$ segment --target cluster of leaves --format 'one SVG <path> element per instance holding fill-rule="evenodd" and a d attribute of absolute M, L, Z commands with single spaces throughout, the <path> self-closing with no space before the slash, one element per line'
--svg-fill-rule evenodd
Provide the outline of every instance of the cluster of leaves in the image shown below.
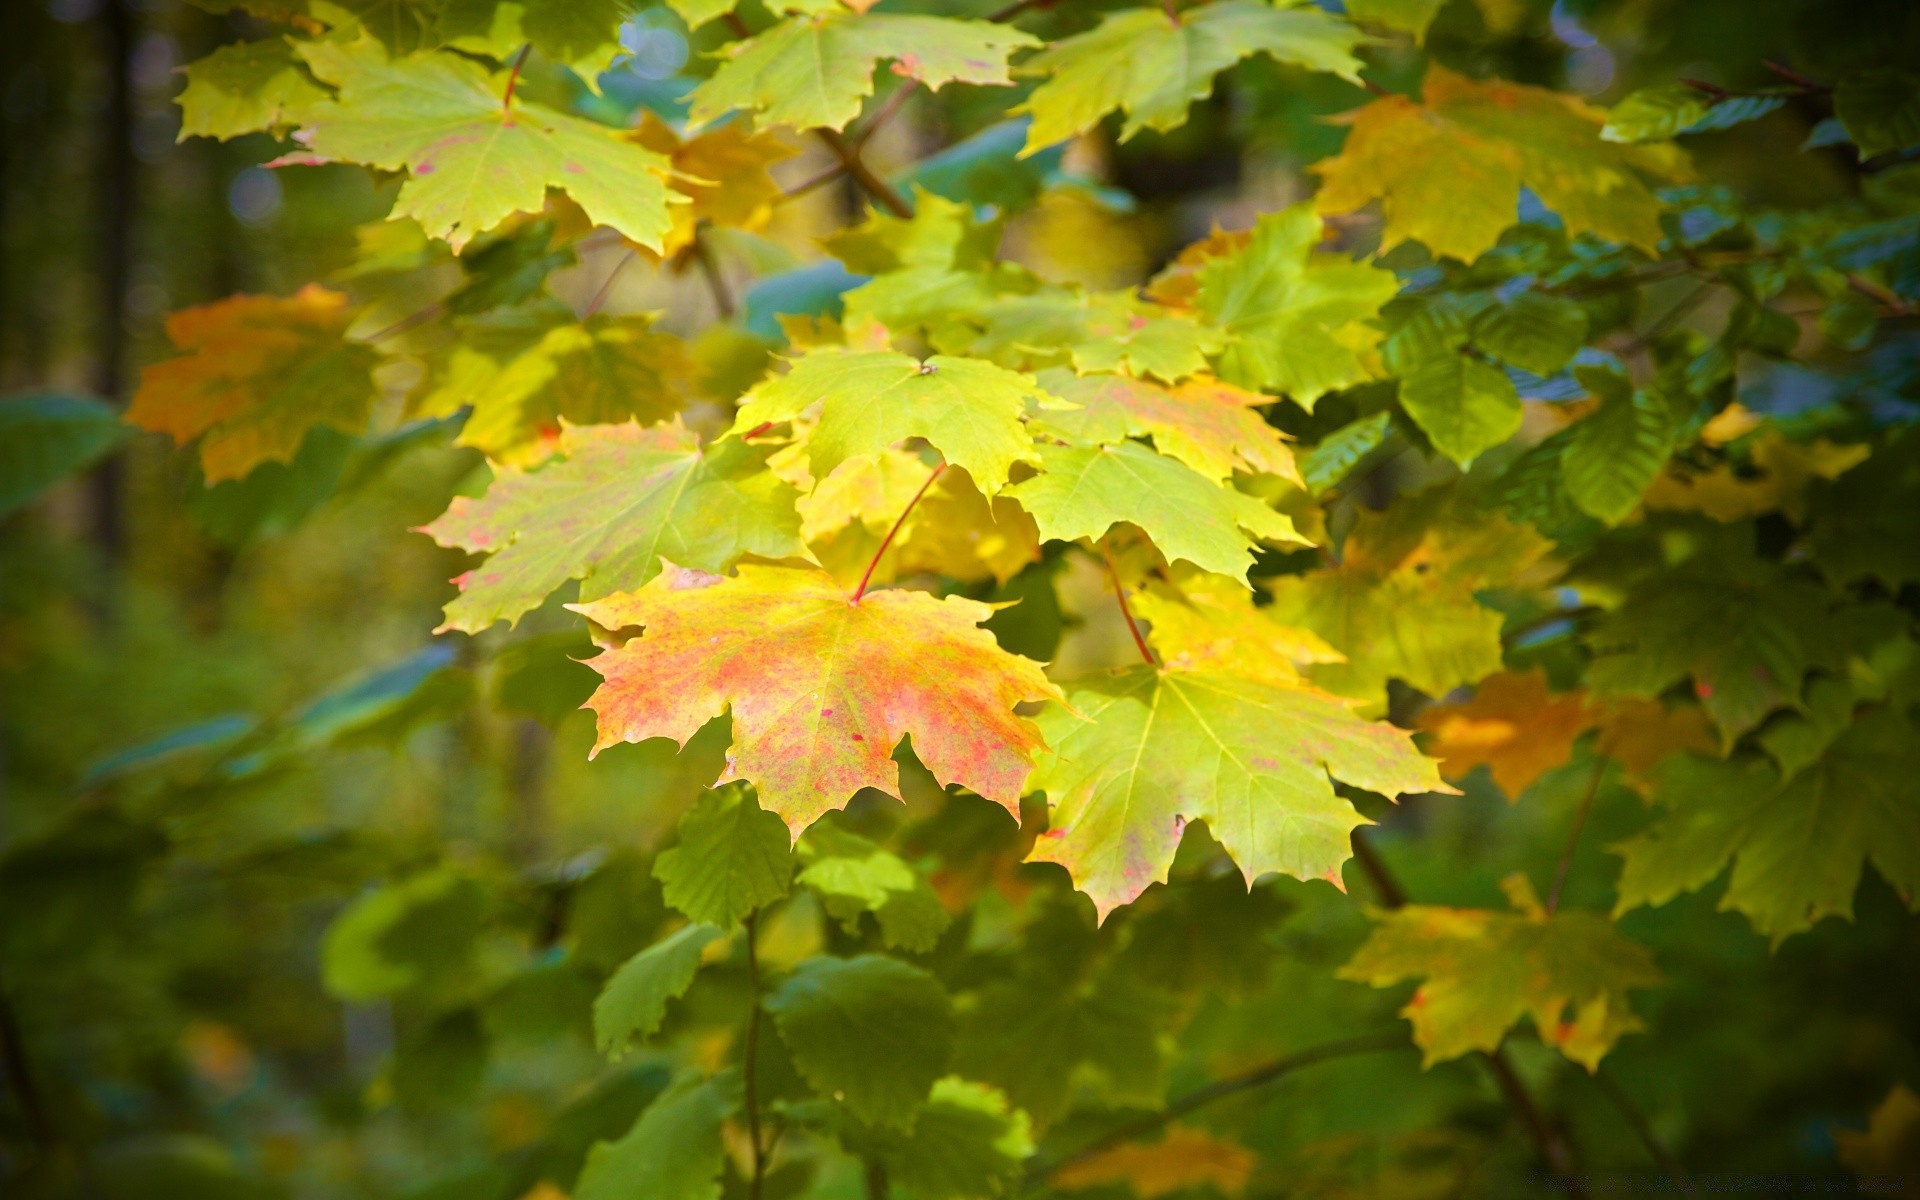
<path fill-rule="evenodd" d="M 1233 1001 L 1251 1024 L 1294 996 L 1369 1053 L 1399 1008 L 1438 1090 L 1478 1087 L 1452 1060 L 1485 1061 L 1544 1165 L 1578 1190 L 1570 1154 L 1510 1058 L 1522 1046 L 1597 1073 L 1672 969 L 1633 930 L 1702 891 L 1776 948 L 1853 909 L 1870 865 L 1905 922 L 1920 899 L 1920 434 L 1919 78 L 1892 68 L 1750 94 L 1675 82 L 1601 108 L 1560 90 L 1457 72 L 1418 53 L 1438 4 L 1232 1 L 1091 11 L 1023 4 L 987 19 L 830 0 L 670 0 L 671 18 L 712 53 L 672 119 L 629 112 L 599 81 L 634 27 L 613 2 L 246 3 L 268 32 L 188 66 L 182 135 L 279 137 L 278 169 L 357 163 L 392 194 L 349 266 L 288 296 L 240 295 L 176 313 L 125 417 L 192 449 L 208 485 L 249 487 L 347 434 L 362 447 L 449 438 L 477 472 L 418 533 L 465 557 L 434 650 L 279 722 L 197 725 L 100 763 L 85 785 L 236 795 L 295 765 L 482 711 L 559 724 L 584 701 L 606 758 L 646 754 L 657 809 L 606 851 L 532 871 L 456 850 L 402 862 L 331 918 L 319 961 L 326 991 L 402 1030 L 376 1086 L 409 1110 L 457 1110 L 528 1043 L 620 1059 L 530 1135 L 434 1181 L 442 1194 L 482 1197 L 988 1196 L 1034 1189 L 1282 1189 L 1282 1172 L 1167 1106 L 1173 1050 L 1231 1066 L 1296 1038 L 1218 1045 Z M 1008 225 L 1036 205 L 1114 203 L 1060 166 L 1058 144 L 1179 131 L 1215 90 L 1261 70 L 1344 89 L 1343 148 L 1314 164 L 1315 194 L 1177 248 L 1141 286 L 1099 286 L 1006 255 Z M 1810 152 L 1847 144 L 1867 166 L 1857 196 L 1817 210 L 1773 212 L 1701 180 L 1682 141 L 1776 114 L 1790 101 L 1830 107 Z M 769 168 L 817 144 L 872 209 L 817 243 L 829 259 L 755 279 L 738 316 L 716 247 L 746 261 L 786 201 Z M 1409 898 L 1394 869 L 1424 820 L 1494 791 L 1568 843 L 1558 859 L 1476 863 L 1474 880 L 1423 872 Z M 5 854 L 4 895 L 58 896 L 60 865 L 105 843 L 129 863 L 169 853 L 113 808 L 86 808 Z M 889 182 L 862 155 L 882 124 L 952 84 L 999 122 Z M 632 257 L 712 282 L 714 320 L 603 311 L 614 277 L 578 297 L 555 281 L 579 262 L 617 273 Z M 0 492 L 9 504 L 111 446 L 94 410 L 38 401 L 14 414 L 43 448 Z M 1912 1094 L 1898 1092 L 1848 1156 L 1890 1176 Z M 1468 1150 L 1397 1147 L 1458 1182 L 1481 1168 Z M 1321 1046 L 1214 1085 L 1222 1096 L 1312 1063 Z M 53 918 L 20 935 L 27 961 L 59 941 Z"/>

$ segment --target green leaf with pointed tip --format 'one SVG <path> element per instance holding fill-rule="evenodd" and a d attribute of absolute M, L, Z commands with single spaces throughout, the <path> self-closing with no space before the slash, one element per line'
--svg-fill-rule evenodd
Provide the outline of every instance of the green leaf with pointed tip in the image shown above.
<path fill-rule="evenodd" d="M 1255 408 L 1271 402 L 1271 397 L 1200 378 L 1172 388 L 1127 376 L 1103 374 L 1076 375 L 1058 367 L 1036 377 L 1048 392 L 1079 406 L 1076 410 L 1036 413 L 1036 425 L 1070 443 L 1116 444 L 1130 437 L 1151 435 L 1157 450 L 1182 462 L 1211 480 L 1226 481 L 1237 471 L 1270 474 L 1298 482 L 1298 468 L 1282 436 Z"/>
<path fill-rule="evenodd" d="M 1529 1016 L 1543 1041 L 1592 1072 L 1621 1036 L 1644 1027 L 1631 1008 L 1627 992 L 1662 982 L 1650 951 L 1622 935 L 1605 917 L 1587 912 L 1546 913 L 1526 876 L 1516 874 L 1503 884 L 1516 910 L 1512 913 L 1415 905 L 1377 914 L 1375 931 L 1340 972 L 1341 977 L 1385 987 L 1413 977 L 1426 980 L 1402 1014 L 1410 1020 L 1427 1066 L 1475 1051 L 1495 1052 L 1513 1024 Z"/>
<path fill-rule="evenodd" d="M 596 315 L 580 322 L 562 305 L 548 303 L 494 312 L 460 323 L 461 337 L 434 366 L 409 406 L 412 415 L 436 417 L 470 409 L 457 442 L 480 449 L 493 462 L 526 467 L 551 455 L 563 425 L 610 425 L 632 420 L 651 426 L 680 412 L 695 368 L 680 338 L 653 330 L 650 317 Z"/>
<path fill-rule="evenodd" d="M 1582 370 L 1578 374 L 1591 390 L 1604 398 L 1599 409 L 1574 426 L 1559 462 L 1567 493 L 1581 510 L 1611 525 L 1620 523 L 1637 508 L 1643 495 L 1668 461 L 1673 439 L 1671 409 L 1663 397 L 1650 390 L 1635 391 L 1624 379 L 1610 372 Z"/>
<path fill-rule="evenodd" d="M 1758 118 L 1784 105 L 1787 95 L 1758 95 L 1716 98 L 1698 88 L 1683 84 L 1653 86 L 1631 93 L 1611 109 L 1600 136 L 1607 142 L 1626 143 L 1667 140 L 1686 133 L 1724 129 Z"/>
<path fill-rule="evenodd" d="M 908 862 L 870 841 L 825 822 L 817 822 L 802 839 L 798 848 L 804 867 L 797 880 L 815 891 L 829 915 L 842 922 L 850 934 L 858 934 L 860 915 L 872 911 L 880 927 L 883 942 L 888 948 L 920 953 L 932 951 L 951 919 L 926 881 Z"/>
<path fill-rule="evenodd" d="M 416 218 L 430 236 L 445 238 L 455 250 L 516 213 L 542 211 L 549 187 L 565 192 L 594 220 L 657 252 L 673 224 L 667 206 L 679 198 L 666 186 L 672 164 L 614 129 L 516 98 L 505 106 L 506 79 L 457 54 L 439 53 L 391 58 L 369 39 L 351 43 L 320 41 L 299 43 L 298 53 L 317 77 L 339 90 L 335 100 L 313 106 L 305 115 L 300 136 L 314 156 L 409 173 L 390 215 Z"/>
<path fill-rule="evenodd" d="M 1920 144 L 1920 76 L 1905 70 L 1877 68 L 1850 75 L 1841 80 L 1834 92 L 1834 111 L 1865 159 Z"/>
<path fill-rule="evenodd" d="M 752 912 L 788 895 L 793 869 L 792 838 L 779 816 L 762 810 L 750 789 L 735 785 L 708 791 L 681 820 L 679 844 L 659 855 L 653 868 L 667 903 L 694 921 L 729 928 Z"/>
<path fill-rule="evenodd" d="M 443 866 L 367 892 L 343 909 L 327 930 L 321 949 L 322 978 L 329 993 L 349 1000 L 364 1001 L 396 995 L 457 973 L 472 955 L 483 920 L 487 894 L 477 881 Z"/>
<path fill-rule="evenodd" d="M 804 962 L 764 1001 L 802 1077 L 817 1091 L 840 1100 L 860 1120 L 880 1127 L 910 1128 L 937 1079 L 945 1073 L 952 1043 L 952 1010 L 947 993 L 932 975 L 897 959 L 867 953 L 853 958 L 819 957 Z"/>
<path fill-rule="evenodd" d="M 1361 382 L 1369 377 L 1359 355 L 1378 341 L 1379 333 L 1366 324 L 1400 287 L 1392 272 L 1338 255 L 1315 252 L 1322 235 L 1322 222 L 1306 204 L 1261 216 L 1245 246 L 1199 268 L 1196 305 L 1232 339 L 1218 362 L 1221 377 L 1254 390 L 1282 392 L 1306 408 L 1325 393 Z"/>
<path fill-rule="evenodd" d="M 1007 490 L 1034 518 L 1044 539 L 1054 540 L 1098 539 L 1117 523 L 1129 522 L 1146 533 L 1169 561 L 1182 559 L 1208 571 L 1243 578 L 1252 564 L 1255 538 L 1298 545 L 1312 544 L 1295 530 L 1291 520 L 1257 499 L 1209 479 L 1175 459 L 1160 454 L 1137 442 L 1123 441 L 1113 445 L 1093 447 L 1045 446 L 1041 449 L 1042 473 Z"/>
<path fill-rule="evenodd" d="M 1264 53 L 1285 64 L 1333 73 L 1356 83 L 1361 64 L 1352 52 L 1367 39 L 1347 22 L 1309 5 L 1270 4 L 1255 0 L 1218 0 L 1169 16 L 1166 8 L 1140 7 L 1109 14 L 1096 29 L 1063 40 L 1022 63 L 1020 74 L 1045 77 L 1020 109 L 1033 117 L 1022 155 L 1030 155 L 1093 128 L 1107 114 L 1123 108 L 1127 115 L 1120 135 L 1123 142 L 1145 128 L 1164 132 L 1184 123 L 1190 105 L 1213 91 L 1215 75 L 1250 56 Z"/>
<path fill-rule="evenodd" d="M 893 351 L 850 352 L 824 348 L 797 358 L 788 374 L 762 384 L 747 395 L 734 424 L 736 433 L 797 417 L 818 403 L 820 420 L 807 439 L 810 472 L 819 481 L 849 458 L 876 454 L 907 437 L 923 437 L 953 465 L 964 468 L 984 494 L 993 496 L 1005 485 L 1014 462 L 1035 462 L 1036 454 L 1022 419 L 1028 402 L 1057 403 L 1028 376 L 976 359 L 936 355 L 923 362 Z"/>
<path fill-rule="evenodd" d="M 1849 916 L 1864 862 L 1869 860 L 1911 907 L 1920 893 L 1920 732 L 1901 711 L 1881 708 L 1864 711 L 1812 765 L 1786 781 L 1765 760 L 1745 755 L 1726 761 L 1685 754 L 1666 763 L 1655 799 L 1665 810 L 1645 832 L 1612 848 L 1624 858 L 1617 911 L 1658 904 L 1706 885 L 1733 863 L 1732 876 L 1718 908 L 1743 912 L 1774 945 L 1829 915 Z"/>
<path fill-rule="evenodd" d="M 1408 33 L 1418 42 L 1423 41 L 1428 29 L 1445 0 L 1346 0 L 1345 8 L 1349 18 L 1359 22 L 1377 24 L 1386 28 Z"/>
<path fill-rule="evenodd" d="M 988 1086 L 947 1075 L 936 1082 L 925 1106 L 919 1110 L 909 1132 L 843 1121 L 835 1133 L 849 1152 L 883 1165 L 889 1182 L 927 1200 L 964 1200 L 1015 1193 L 1034 1148 L 1029 1118 L 1023 1111 L 1011 1108 L 1004 1093 Z"/>
<path fill-rule="evenodd" d="M 574 1200 L 719 1200 L 725 1153 L 722 1125 L 739 1108 L 740 1082 L 736 1072 L 730 1071 L 706 1079 L 691 1075 L 680 1080 L 645 1108 L 629 1132 L 617 1140 L 594 1143 L 572 1193 Z"/>
<path fill-rule="evenodd" d="M 1488 449 L 1501 445 L 1521 429 L 1523 410 L 1515 385 L 1503 371 L 1458 349 L 1400 365 L 1399 400 L 1402 408 L 1428 436 L 1436 450 L 1464 468 Z"/>
<path fill-rule="evenodd" d="M 0 517 L 30 502 L 47 488 L 88 465 L 126 439 L 132 431 L 116 409 L 99 400 L 86 396 L 45 393 L 0 399 Z"/>
<path fill-rule="evenodd" d="M 702 451 L 694 435 L 676 423 L 643 428 L 633 424 L 565 427 L 559 445 L 563 457 L 529 473 L 502 467 L 484 497 L 454 499 L 445 515 L 421 529 L 442 545 L 492 554 L 485 563 L 460 577 L 461 594 L 448 604 L 443 628 L 477 632 L 502 619 L 512 623 L 569 579 L 580 579 L 583 601 L 637 588 L 660 572 L 662 562 L 718 573 L 747 553 L 773 558 L 803 555 L 794 489 L 764 468 L 769 449 L 727 438 Z"/>
<path fill-rule="evenodd" d="M 1015 50 L 1040 44 L 1033 36 L 1008 25 L 931 16 L 829 11 L 814 14 L 798 13 L 756 36 L 726 47 L 724 63 L 689 95 L 692 123 L 703 126 L 735 110 L 751 111 L 759 125 L 782 125 L 798 129 L 842 129 L 858 115 L 863 100 L 873 92 L 872 74 L 878 62 L 891 59 L 895 73 L 934 89 L 950 82 L 1008 86 L 1007 58 Z"/>
<path fill-rule="evenodd" d="M 631 0 L 451 0 L 439 14 L 435 31 L 444 42 L 456 48 L 511 62 L 523 45 L 530 45 L 551 61 L 568 66 L 593 88 L 599 75 L 625 52 L 619 41 L 620 26 L 639 6 Z"/>
<path fill-rule="evenodd" d="M 1039 721 L 1054 751 L 1035 773 L 1034 785 L 1048 794 L 1049 829 L 1037 839 L 1028 860 L 1060 863 L 1104 918 L 1115 907 L 1129 903 L 1154 882 L 1164 882 L 1187 822 L 1200 820 L 1234 859 L 1248 883 L 1269 872 L 1336 881 L 1351 852 L 1350 832 L 1367 821 L 1333 790 L 1332 779 L 1387 795 L 1446 790 L 1435 766 L 1415 749 L 1408 733 L 1354 716 L 1350 703 L 1315 689 L 1242 678 L 1219 670 L 1165 671 L 1141 666 L 1068 691 L 1069 710 L 1051 706 Z"/>
<path fill-rule="evenodd" d="M 224 46 L 185 67 L 186 86 L 175 99 L 183 111 L 178 141 L 201 135 L 223 140 L 254 132 L 275 131 L 300 123 L 310 107 L 328 98 L 328 94 L 295 57 L 292 47 L 284 38 L 274 38 Z"/>
<path fill-rule="evenodd" d="M 1551 376 L 1565 367 L 1585 343 L 1588 325 L 1585 309 L 1573 301 L 1528 290 L 1506 302 L 1487 308 L 1472 322 L 1470 340 L 1478 348 L 1504 363 L 1541 376 Z"/>
<path fill-rule="evenodd" d="M 1323 494 L 1342 481 L 1367 456 L 1384 443 L 1391 428 L 1391 413 L 1381 412 L 1351 422 L 1330 433 L 1299 460 L 1299 468 L 1307 489 L 1317 496 Z"/>
<path fill-rule="evenodd" d="M 695 923 L 686 926 L 628 960 L 610 977 L 593 1004 L 594 1043 L 601 1053 L 618 1058 L 635 1042 L 651 1036 L 665 1018 L 667 1002 L 684 994 L 693 981 L 708 945 L 725 934 L 711 924 Z"/>

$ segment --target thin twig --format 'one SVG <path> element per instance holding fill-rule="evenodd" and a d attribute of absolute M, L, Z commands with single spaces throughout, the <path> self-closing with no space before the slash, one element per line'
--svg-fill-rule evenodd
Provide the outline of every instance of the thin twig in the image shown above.
<path fill-rule="evenodd" d="M 1564 1137 L 1549 1121 L 1503 1051 L 1498 1049 L 1482 1055 L 1505 1099 L 1534 1141 L 1543 1159 L 1575 1200 L 1584 1200 L 1588 1192 L 1575 1173 L 1572 1153 Z M 1407 894 L 1368 841 L 1356 829 L 1351 839 L 1355 859 L 1374 886 L 1383 907 L 1393 909 L 1404 907 L 1409 902 Z"/>
<path fill-rule="evenodd" d="M 444 313 L 444 304 L 435 302 L 387 326 L 368 336 L 365 341 L 369 343 L 375 343 L 408 331 L 428 321 L 436 318 Z"/>
<path fill-rule="evenodd" d="M 529 42 L 522 46 L 512 65 L 502 100 L 503 111 L 510 110 L 511 103 L 522 68 L 531 50 L 531 43 Z"/>
<path fill-rule="evenodd" d="M 852 145 L 856 152 L 861 151 L 877 132 L 896 116 L 905 103 L 919 88 L 918 80 L 907 80 L 893 92 L 882 106 L 863 126 L 854 137 Z"/>
<path fill-rule="evenodd" d="M 1782 64 L 1771 61 L 1763 60 L 1762 65 L 1765 69 L 1795 85 L 1810 94 L 1829 94 L 1834 90 L 1833 86 L 1820 83 L 1797 71 Z"/>
<path fill-rule="evenodd" d="M 1144 661 L 1150 666 L 1158 667 L 1159 663 L 1151 651 L 1133 615 L 1111 554 L 1103 545 L 1100 552 L 1113 587 L 1115 596 L 1132 638 Z"/>
<path fill-rule="evenodd" d="M 876 1159 L 868 1159 L 863 1162 L 864 1188 L 867 1200 L 887 1200 L 890 1191 L 885 1167 Z"/>
<path fill-rule="evenodd" d="M 1847 274 L 1847 281 L 1850 289 L 1886 307 L 1893 316 L 1913 316 L 1916 309 L 1896 292 L 1857 272 Z"/>
<path fill-rule="evenodd" d="M 837 164 L 787 189 L 771 202 L 776 206 L 782 205 L 798 199 L 846 174 L 846 168 L 841 164 Z"/>
<path fill-rule="evenodd" d="M 733 298 L 705 236 L 706 226 L 696 228 L 689 250 L 705 278 L 715 303 L 716 310 L 722 319 L 730 319 L 736 310 Z"/>
<path fill-rule="evenodd" d="M 911 205 L 900 192 L 878 176 L 861 158 L 858 151 L 841 134 L 829 129 L 822 128 L 815 131 L 816 135 L 841 162 L 850 176 L 877 202 L 898 217 L 909 217 L 913 214 Z"/>
<path fill-rule="evenodd" d="M 1205 1084 L 1168 1102 L 1161 1110 L 1116 1127 L 1060 1160 L 1031 1166 L 1027 1177 L 1030 1184 L 1039 1182 L 1070 1166 L 1086 1160 L 1114 1146 L 1139 1139 L 1204 1106 L 1235 1094 L 1256 1089 L 1306 1067 L 1350 1056 L 1408 1048 L 1403 1034 L 1393 1033 L 1336 1040 L 1287 1055 L 1247 1071 Z"/>
<path fill-rule="evenodd" d="M 1698 1190 L 1688 1171 L 1679 1161 L 1659 1140 L 1647 1118 L 1617 1081 L 1603 1072 L 1597 1070 L 1590 1076 L 1630 1126 L 1651 1158 L 1666 1171 L 1680 1193 L 1691 1200 L 1699 1196 Z"/>
<path fill-rule="evenodd" d="M 751 1148 L 752 1170 L 748 1193 L 750 1200 L 760 1200 L 765 1172 L 765 1160 L 756 1087 L 756 1077 L 760 1016 L 760 979 L 757 958 L 757 910 L 745 916 L 744 923 L 750 995 L 750 1005 L 743 1058 L 743 1102 Z"/>
<path fill-rule="evenodd" d="M 909 514 L 946 469 L 946 463 L 942 462 L 935 467 L 927 479 L 910 500 L 883 539 L 866 569 L 852 598 L 853 603 L 858 603 L 862 598 L 882 557 L 898 534 Z"/>
<path fill-rule="evenodd" d="M 582 320 L 592 317 L 599 311 L 609 297 L 616 281 L 625 267 L 635 259 L 637 253 L 629 248 L 622 255 L 611 270 L 580 316 Z"/>
<path fill-rule="evenodd" d="M 1545 912 L 1551 917 L 1557 910 L 1578 842 L 1610 760 L 1607 755 L 1596 753 L 1596 762 L 1576 811 L 1566 844 L 1557 865 L 1553 881 L 1544 905 Z"/>

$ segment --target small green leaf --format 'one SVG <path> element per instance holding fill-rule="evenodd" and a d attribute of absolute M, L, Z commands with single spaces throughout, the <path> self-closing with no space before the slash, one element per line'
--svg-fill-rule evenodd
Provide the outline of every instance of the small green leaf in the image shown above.
<path fill-rule="evenodd" d="M 1835 112 L 1865 159 L 1920 144 L 1920 76 L 1908 71 L 1879 68 L 1848 76 L 1840 81 L 1834 95 Z"/>
<path fill-rule="evenodd" d="M 444 867 L 366 893 L 347 907 L 328 929 L 321 947 L 322 978 L 328 992 L 349 1000 L 364 1001 L 394 995 L 461 967 L 472 953 L 484 915 L 486 894 L 478 882 Z"/>
<path fill-rule="evenodd" d="M 679 845 L 660 854 L 653 867 L 667 903 L 693 920 L 727 929 L 755 910 L 787 895 L 793 869 L 790 834 L 781 818 L 760 808 L 752 791 L 741 784 L 709 791 L 681 820 Z"/>
<path fill-rule="evenodd" d="M 183 111 L 178 140 L 202 135 L 222 140 L 260 131 L 277 131 L 301 122 L 310 107 L 328 98 L 328 93 L 295 57 L 290 43 L 279 37 L 223 46 L 183 69 L 188 83 L 175 99 Z"/>
<path fill-rule="evenodd" d="M 688 925 L 630 959 L 613 974 L 593 1004 L 593 1018 L 596 1047 L 603 1053 L 616 1058 L 635 1040 L 644 1040 L 656 1031 L 665 1016 L 668 1001 L 685 993 L 698 971 L 706 946 L 725 935 L 713 925 L 698 923 Z"/>
<path fill-rule="evenodd" d="M 1576 373 L 1602 400 L 1600 409 L 1575 425 L 1559 461 L 1566 491 L 1580 509 L 1612 526 L 1634 512 L 1643 494 L 1667 462 L 1673 437 L 1670 409 L 1664 398 L 1649 390 L 1635 391 L 1622 377 L 1603 371 L 1582 369 Z"/>
<path fill-rule="evenodd" d="M 1300 471 L 1309 491 L 1317 496 L 1322 495 L 1344 479 L 1357 464 L 1385 441 L 1391 426 L 1391 413 L 1381 412 L 1348 423 L 1325 437 L 1299 460 Z"/>
<path fill-rule="evenodd" d="M 932 975 L 896 959 L 870 954 L 849 958 L 815 958 L 804 963 L 765 1001 L 802 1077 L 817 1091 L 840 1100 L 856 1117 L 872 1125 L 910 1128 L 934 1083 L 945 1072 L 953 1038 L 950 998 Z"/>
<path fill-rule="evenodd" d="M 705 1080 L 693 1075 L 678 1081 L 643 1111 L 629 1132 L 618 1140 L 594 1144 L 572 1194 L 575 1200 L 716 1200 L 721 1194 L 720 1176 L 724 1163 L 723 1123 L 739 1106 L 740 1080 L 731 1070 Z"/>
<path fill-rule="evenodd" d="M 1478 348 L 1502 362 L 1540 376 L 1551 376 L 1566 366 L 1585 343 L 1588 327 L 1586 311 L 1573 301 L 1527 290 L 1505 303 L 1488 308 L 1472 322 L 1470 340 Z"/>
<path fill-rule="evenodd" d="M 27 504 L 51 486 L 108 453 L 132 432 L 111 406 L 91 397 L 46 393 L 0 399 L 0 517 Z"/>

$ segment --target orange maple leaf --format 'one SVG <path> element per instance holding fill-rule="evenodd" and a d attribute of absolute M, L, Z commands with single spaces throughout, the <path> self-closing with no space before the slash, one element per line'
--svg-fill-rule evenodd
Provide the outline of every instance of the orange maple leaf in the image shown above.
<path fill-rule="evenodd" d="M 898 769 L 890 753 L 910 733 L 916 754 L 942 785 L 958 782 L 1018 815 L 1019 798 L 1043 740 L 1036 725 L 1013 712 L 1016 704 L 1064 698 L 1035 662 L 1004 651 L 980 625 L 994 610 L 980 601 L 901 590 L 874 591 L 853 598 L 819 568 L 746 564 L 731 578 L 671 568 L 638 590 L 573 607 L 608 632 L 606 652 L 589 662 L 605 679 L 587 705 L 600 715 L 596 752 L 618 742 L 669 736 L 682 745 L 707 722 L 732 708 L 733 740 L 725 776 L 755 783 L 762 807 L 781 815 L 795 837 L 823 813 L 840 808 L 864 786 L 899 795 Z M 621 640 L 620 631 L 643 626 L 644 634 Z"/>
<path fill-rule="evenodd" d="M 1580 692 L 1551 696 L 1544 673 L 1536 669 L 1527 673 L 1499 673 L 1481 682 L 1473 699 L 1464 703 L 1434 705 L 1418 716 L 1417 727 L 1430 735 L 1425 749 L 1442 760 L 1441 775 L 1456 782 L 1478 765 L 1487 765 L 1494 780 L 1511 801 L 1544 773 L 1571 760 L 1573 741 L 1599 718 Z"/>
<path fill-rule="evenodd" d="M 147 367 L 126 414 L 131 423 L 172 436 L 180 445 L 199 437 L 203 473 L 209 483 L 244 476 L 264 461 L 290 461 L 310 429 L 323 424 L 354 433 L 364 428 L 376 393 L 372 373 L 379 359 L 371 347 L 344 339 L 352 318 L 345 295 L 311 283 L 291 297 L 240 295 L 173 313 L 165 323 L 169 338 L 183 354 Z"/>
<path fill-rule="evenodd" d="M 1131 1143 L 1118 1145 L 1071 1164 L 1056 1173 L 1054 1183 L 1064 1190 L 1080 1190 L 1111 1183 L 1127 1183 L 1136 1195 L 1145 1200 L 1208 1184 L 1229 1196 L 1241 1193 L 1257 1160 L 1246 1148 L 1198 1129 L 1175 1126 L 1159 1142 L 1148 1144 Z"/>

